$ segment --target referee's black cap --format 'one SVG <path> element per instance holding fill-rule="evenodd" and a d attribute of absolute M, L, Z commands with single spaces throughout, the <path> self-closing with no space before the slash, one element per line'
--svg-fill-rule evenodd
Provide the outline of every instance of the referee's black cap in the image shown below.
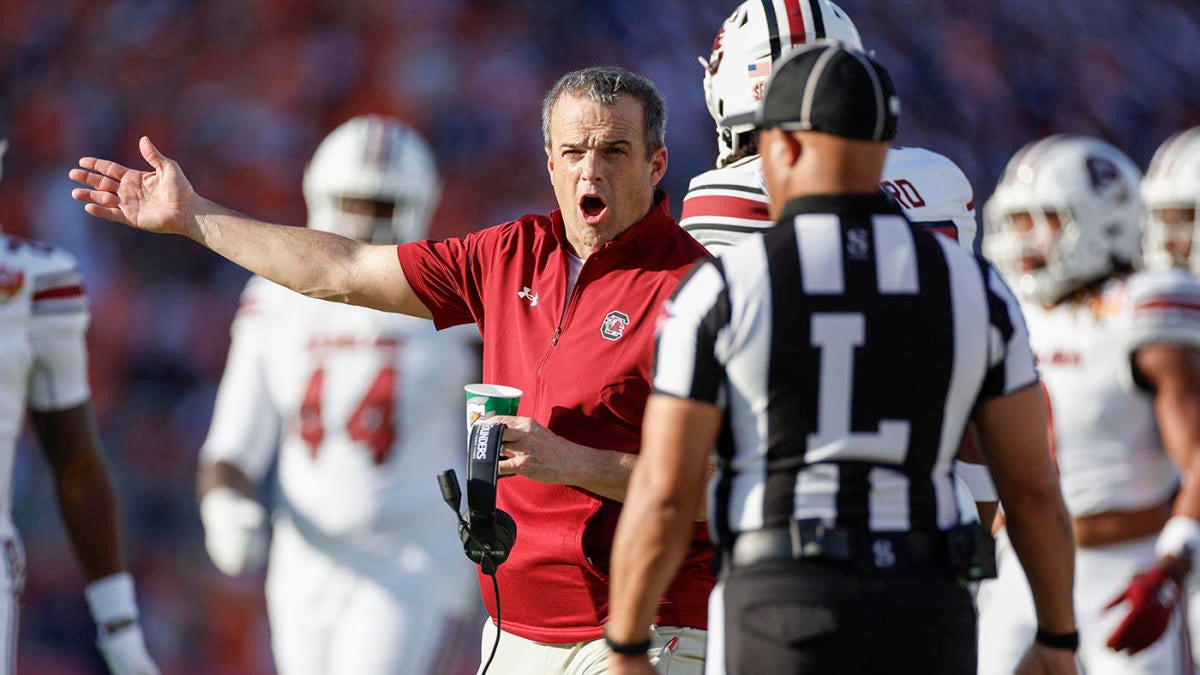
<path fill-rule="evenodd" d="M 846 138 L 880 142 L 893 140 L 896 134 L 900 105 L 891 77 L 881 65 L 868 55 L 837 41 L 821 40 L 782 57 L 774 66 L 756 120 L 759 129 L 777 127 L 789 130 L 819 131 Z"/>

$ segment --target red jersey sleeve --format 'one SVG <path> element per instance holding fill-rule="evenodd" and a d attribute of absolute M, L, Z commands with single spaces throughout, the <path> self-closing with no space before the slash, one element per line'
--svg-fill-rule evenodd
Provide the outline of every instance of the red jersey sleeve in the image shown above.
<path fill-rule="evenodd" d="M 465 237 L 440 241 L 422 241 L 397 245 L 397 257 L 408 283 L 432 314 L 437 329 L 473 322 L 482 325 L 483 307 L 478 280 L 480 276 L 477 233 Z"/>

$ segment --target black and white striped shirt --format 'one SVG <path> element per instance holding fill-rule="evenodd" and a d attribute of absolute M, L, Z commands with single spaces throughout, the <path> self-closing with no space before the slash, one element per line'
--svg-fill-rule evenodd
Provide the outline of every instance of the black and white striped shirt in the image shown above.
<path fill-rule="evenodd" d="M 716 261 L 700 263 L 667 304 L 658 339 L 654 380 L 656 392 L 714 403 L 727 415 L 717 449 L 719 470 L 710 495 L 713 523 L 722 542 L 732 533 L 785 525 L 789 518 L 821 518 L 830 526 L 873 531 L 935 531 L 960 522 L 950 470 L 968 419 L 979 400 L 1013 392 L 1038 381 L 1019 304 L 997 273 L 985 262 L 943 237 L 915 230 L 892 202 L 880 195 L 822 195 L 792 200 L 776 227 L 725 252 Z"/>

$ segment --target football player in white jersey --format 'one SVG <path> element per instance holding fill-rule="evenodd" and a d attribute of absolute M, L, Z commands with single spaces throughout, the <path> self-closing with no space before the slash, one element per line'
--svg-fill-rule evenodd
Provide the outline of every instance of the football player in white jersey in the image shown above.
<path fill-rule="evenodd" d="M 1200 443 L 1200 284 L 1189 275 L 1166 272 L 1132 272 L 1140 260 L 1142 206 L 1139 196 L 1140 171 L 1124 154 L 1104 141 L 1060 134 L 1024 146 L 1009 162 L 997 188 L 984 207 L 984 251 L 1021 297 L 1030 337 L 1051 402 L 1052 426 L 1064 497 L 1073 518 L 1076 543 L 1076 611 L 1081 641 L 1078 655 L 1088 675 L 1192 673 L 1180 588 L 1200 545 Z M 980 673 L 1008 673 L 1037 625 L 1026 581 L 1002 533 L 999 546 L 999 577 L 980 588 Z"/>
<path fill-rule="evenodd" d="M 465 384 L 479 378 L 477 334 L 471 329 L 438 333 L 427 320 L 308 298 L 256 276 L 248 282 L 232 328 L 232 341 L 208 436 L 202 448 L 199 487 L 207 550 L 215 565 L 229 575 L 249 573 L 262 565 L 267 544 L 267 514 L 255 496 L 277 454 L 275 501 L 266 592 L 275 664 L 282 675 L 445 673 L 450 661 L 477 654 L 477 635 L 457 635 L 454 628 L 463 621 L 475 626 L 479 613 L 474 570 L 465 558 L 454 527 L 446 519 L 435 475 L 441 470 L 465 466 Z M 403 242 L 424 238 L 440 192 L 432 152 L 416 131 L 391 117 L 363 116 L 349 120 L 323 139 L 306 169 L 303 183 L 310 227 L 376 243 Z"/>
<path fill-rule="evenodd" d="M 0 231 L 0 544 L 3 548 L 3 562 L 0 566 L 0 675 L 15 673 L 18 607 L 25 577 L 23 545 L 11 519 L 12 474 L 22 422 L 28 408 L 33 430 L 52 472 L 61 516 L 87 583 L 85 594 L 98 630 L 97 644 L 113 675 L 156 675 L 159 671 L 145 648 L 132 579 L 124 565 L 117 500 L 103 454 L 91 405 L 87 368 L 86 330 L 90 319 L 86 297 L 73 255 L 48 244 L 9 236 Z M 0 138 L 0 160 L 8 143 Z"/>
<path fill-rule="evenodd" d="M 1143 247 L 1143 253 L 1147 266 L 1156 269 L 1173 269 L 1182 274 L 1200 275 L 1200 255 L 1193 255 L 1200 247 L 1192 248 L 1196 240 L 1197 214 L 1200 204 L 1200 127 L 1194 127 L 1173 135 L 1161 144 L 1154 155 L 1140 187 L 1147 219 Z M 1193 661 L 1200 657 L 1200 575 L 1192 574 L 1187 578 L 1189 627 Z"/>
<path fill-rule="evenodd" d="M 718 31 L 710 58 L 701 60 L 706 103 L 716 125 L 718 149 L 717 168 L 694 177 L 684 200 L 680 225 L 714 253 L 744 237 L 774 225 L 766 213 L 767 197 L 754 131 L 754 115 L 771 71 L 772 60 L 818 39 L 837 39 L 857 49 L 863 49 L 859 33 L 845 11 L 829 0 L 748 0 L 739 5 Z M 881 187 L 895 199 L 911 221 L 956 238 L 965 249 L 973 250 L 976 232 L 973 191 L 961 169 L 944 155 L 918 148 L 893 147 L 886 158 Z"/>
<path fill-rule="evenodd" d="M 772 227 L 761 158 L 757 153 L 754 117 L 776 58 L 818 39 L 837 39 L 859 50 L 863 49 L 859 33 L 848 15 L 830 0 L 748 0 L 739 5 L 718 30 L 709 59 L 701 59 L 706 104 L 716 125 L 718 150 L 717 168 L 693 177 L 683 203 L 680 225 L 715 255 L 741 239 Z M 973 251 L 977 232 L 973 190 L 961 169 L 951 159 L 929 150 L 895 146 L 888 151 L 882 175 L 881 188 L 894 198 L 910 221 L 956 239 L 967 251 Z M 973 427 L 964 440 L 964 448 L 955 467 L 965 519 L 981 518 L 988 523 L 995 512 L 996 490 L 974 442 Z M 969 505 L 974 498 L 979 515 Z"/>

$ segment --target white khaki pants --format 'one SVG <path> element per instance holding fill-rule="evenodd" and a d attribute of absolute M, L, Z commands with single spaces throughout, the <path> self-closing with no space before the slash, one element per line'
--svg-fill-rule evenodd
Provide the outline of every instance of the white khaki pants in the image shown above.
<path fill-rule="evenodd" d="M 487 671 L 487 675 L 597 675 L 607 672 L 608 649 L 603 639 L 567 644 L 550 644 L 533 641 L 502 631 L 494 659 Z M 702 675 L 704 671 L 704 658 L 706 646 L 706 631 L 693 628 L 651 626 L 650 658 L 660 675 Z M 495 643 L 496 627 L 489 617 L 484 623 L 481 641 L 480 675 Z"/>

